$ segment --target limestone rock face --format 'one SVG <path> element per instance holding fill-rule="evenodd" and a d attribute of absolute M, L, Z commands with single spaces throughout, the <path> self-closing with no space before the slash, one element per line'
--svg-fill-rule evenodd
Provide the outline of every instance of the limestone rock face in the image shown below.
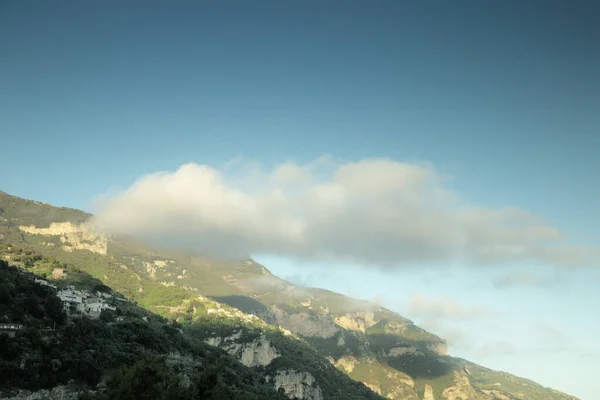
<path fill-rule="evenodd" d="M 244 343 L 239 343 L 235 341 L 241 337 L 241 331 L 235 334 L 225 338 L 217 337 L 212 337 L 205 340 L 205 343 L 222 349 L 238 359 L 241 363 L 249 367 L 266 366 L 270 364 L 275 358 L 280 357 L 279 352 L 274 348 L 266 337 L 262 336 L 252 341 Z"/>
<path fill-rule="evenodd" d="M 475 390 L 471 384 L 466 374 L 459 372 L 455 372 L 454 377 L 455 385 L 447 388 L 443 391 L 442 395 L 443 399 L 448 400 L 475 399 L 482 398 Z"/>
<path fill-rule="evenodd" d="M 507 396 L 496 390 L 482 390 L 484 393 L 490 396 L 489 398 L 495 400 L 511 400 L 511 398 Z"/>
<path fill-rule="evenodd" d="M 435 343 L 431 343 L 427 345 L 427 348 L 435 353 L 439 355 L 444 355 L 442 356 L 448 355 L 448 350 L 447 343 L 445 342 L 439 342 Z"/>
<path fill-rule="evenodd" d="M 423 400 L 435 400 L 435 398 L 433 394 L 433 390 L 431 386 L 429 385 L 425 385 L 424 395 Z"/>
<path fill-rule="evenodd" d="M 335 318 L 335 323 L 345 329 L 360 332 L 364 334 L 366 331 L 366 329 L 372 326 L 376 323 L 374 313 L 372 312 L 357 312 L 353 313 L 348 313 L 339 317 Z"/>
<path fill-rule="evenodd" d="M 73 224 L 69 222 L 56 222 L 51 224 L 49 228 L 38 228 L 33 225 L 27 226 L 19 226 L 19 229 L 24 232 L 30 234 L 48 236 L 59 236 L 60 240 L 63 244 L 62 249 L 65 251 L 70 252 L 76 249 L 80 249 L 103 255 L 107 255 L 108 239 L 106 235 L 96 232 L 91 226 L 84 224 Z"/>
<path fill-rule="evenodd" d="M 267 381 L 272 383 L 277 390 L 283 388 L 287 397 L 306 400 L 323 400 L 323 394 L 321 388 L 317 386 L 314 378 L 310 373 L 304 372 L 299 372 L 292 369 L 287 370 L 278 370 L 274 377 L 267 377 Z"/>
<path fill-rule="evenodd" d="M 382 394 L 382 392 L 380 387 L 378 384 L 374 384 L 368 383 L 363 382 L 365 386 L 366 386 L 374 392 L 380 395 Z"/>
<path fill-rule="evenodd" d="M 351 356 L 347 356 L 341 358 L 334 363 L 335 366 L 342 369 L 347 373 L 351 373 L 354 369 L 357 363 L 357 359 L 355 357 Z"/>
<path fill-rule="evenodd" d="M 405 347 L 394 347 L 389 349 L 387 356 L 390 357 L 396 357 L 409 354 L 412 355 L 425 355 L 414 346 L 407 346 Z"/>
<path fill-rule="evenodd" d="M 297 334 L 305 336 L 313 337 L 330 338 L 334 336 L 340 329 L 333 321 L 329 314 L 321 313 L 310 313 L 302 312 L 290 314 L 277 306 L 273 306 L 272 309 L 277 324 Z"/>

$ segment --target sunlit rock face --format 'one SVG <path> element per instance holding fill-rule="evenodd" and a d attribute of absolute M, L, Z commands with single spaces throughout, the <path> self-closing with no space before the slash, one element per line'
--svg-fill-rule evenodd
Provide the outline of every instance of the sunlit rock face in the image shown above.
<path fill-rule="evenodd" d="M 272 382 L 275 388 L 278 389 L 283 388 L 287 396 L 292 399 L 317 400 L 323 400 L 323 394 L 321 388 L 317 385 L 313 376 L 306 372 L 299 372 L 291 369 L 289 370 L 278 370 L 274 377 L 268 377 L 267 382 Z"/>
<path fill-rule="evenodd" d="M 364 334 L 366 331 L 366 329 L 372 326 L 376 323 L 375 317 L 373 312 L 357 312 L 353 313 L 348 313 L 339 317 L 335 318 L 335 323 L 345 329 L 360 332 Z"/>
<path fill-rule="evenodd" d="M 272 310 L 278 325 L 300 335 L 312 337 L 330 338 L 334 336 L 340 329 L 333 321 L 330 315 L 325 313 L 317 313 L 311 314 L 303 312 L 295 313 L 288 313 L 277 306 L 273 306 Z"/>
<path fill-rule="evenodd" d="M 218 337 L 213 337 L 205 340 L 205 343 L 222 349 L 238 359 L 241 363 L 249 367 L 263 366 L 267 366 L 276 358 L 280 356 L 279 352 L 274 348 L 266 337 L 262 336 L 261 337 L 246 343 L 237 343 L 236 340 L 240 338 L 241 332 L 224 338 Z"/>
<path fill-rule="evenodd" d="M 453 377 L 455 385 L 447 388 L 443 391 L 442 396 L 443 398 L 448 400 L 473 399 L 481 398 L 482 396 L 476 392 L 474 388 L 471 384 L 467 376 L 464 372 L 455 372 Z"/>
<path fill-rule="evenodd" d="M 29 234 L 47 236 L 59 236 L 62 244 L 62 249 L 69 252 L 77 249 L 84 250 L 103 255 L 107 255 L 108 239 L 107 235 L 96 232 L 92 227 L 86 224 L 75 224 L 68 222 L 56 222 L 51 224 L 48 228 L 38 228 L 34 225 L 26 226 L 19 226 L 20 230 Z"/>
<path fill-rule="evenodd" d="M 425 385 L 424 394 L 423 400 L 435 400 L 435 398 L 433 394 L 433 390 L 431 386 L 429 385 Z"/>

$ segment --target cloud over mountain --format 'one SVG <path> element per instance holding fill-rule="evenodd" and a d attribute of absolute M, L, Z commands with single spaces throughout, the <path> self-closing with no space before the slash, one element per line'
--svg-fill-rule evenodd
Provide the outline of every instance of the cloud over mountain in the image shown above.
<path fill-rule="evenodd" d="M 432 320 L 445 319 L 471 319 L 481 317 L 487 314 L 487 311 L 481 307 L 475 307 L 465 308 L 452 299 L 448 298 L 437 300 L 432 300 L 418 294 L 411 299 L 408 311 L 410 315 L 434 319 Z"/>
<path fill-rule="evenodd" d="M 372 159 L 339 164 L 326 158 L 304 165 L 288 163 L 277 166 L 272 172 L 263 172 L 256 164 L 234 163 L 227 168 L 228 174 L 208 166 L 191 163 L 181 166 L 177 171 L 154 173 L 143 177 L 125 191 L 103 200 L 94 221 L 99 228 L 115 234 L 125 234 L 191 248 L 198 251 L 240 257 L 255 253 L 270 253 L 310 259 L 337 259 L 387 267 L 419 263 L 462 263 L 476 265 L 498 264 L 515 261 L 532 261 L 564 265 L 585 265 L 595 249 L 577 249 L 566 245 L 563 233 L 543 219 L 525 210 L 509 207 L 495 209 L 469 206 L 446 187 L 444 178 L 432 165 L 404 163 L 383 159 Z"/>

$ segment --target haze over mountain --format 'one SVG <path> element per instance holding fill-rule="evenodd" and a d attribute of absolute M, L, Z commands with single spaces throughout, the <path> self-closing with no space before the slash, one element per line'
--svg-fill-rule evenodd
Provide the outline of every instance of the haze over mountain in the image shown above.
<path fill-rule="evenodd" d="M 596 2 L 430 2 L 235 2 L 185 2 L 177 6 L 149 2 L 47 3 L 7 1 L 0 3 L 0 151 L 0 190 L 12 195 L 93 212 L 96 227 L 116 235 L 127 235 L 156 247 L 201 253 L 210 259 L 237 260 L 248 256 L 296 287 L 319 287 L 379 304 L 447 341 L 450 354 L 496 369 L 508 371 L 587 400 L 596 398 L 596 377 L 600 371 L 599 320 L 600 185 L 595 184 L 600 166 L 600 55 L 595 38 L 600 36 Z"/>

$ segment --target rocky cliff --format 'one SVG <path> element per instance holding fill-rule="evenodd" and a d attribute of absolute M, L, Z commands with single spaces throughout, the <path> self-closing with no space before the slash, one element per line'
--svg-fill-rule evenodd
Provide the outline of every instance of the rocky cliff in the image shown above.
<path fill-rule="evenodd" d="M 317 384 L 315 379 L 310 373 L 290 369 L 288 370 L 278 370 L 274 377 L 270 376 L 267 376 L 267 382 L 272 382 L 276 389 L 283 389 L 287 396 L 292 399 L 317 400 L 324 400 L 322 389 Z"/>
<path fill-rule="evenodd" d="M 57 236 L 62 244 L 62 249 L 68 252 L 78 249 L 83 250 L 87 250 L 91 252 L 103 255 L 107 255 L 108 241 L 107 235 L 96 232 L 92 227 L 86 224 L 74 224 L 70 222 L 63 222 L 59 223 L 52 223 L 48 228 L 38 228 L 34 225 L 24 226 L 19 226 L 20 230 L 28 234 L 46 236 Z M 45 242 L 46 245 L 52 242 Z"/>

